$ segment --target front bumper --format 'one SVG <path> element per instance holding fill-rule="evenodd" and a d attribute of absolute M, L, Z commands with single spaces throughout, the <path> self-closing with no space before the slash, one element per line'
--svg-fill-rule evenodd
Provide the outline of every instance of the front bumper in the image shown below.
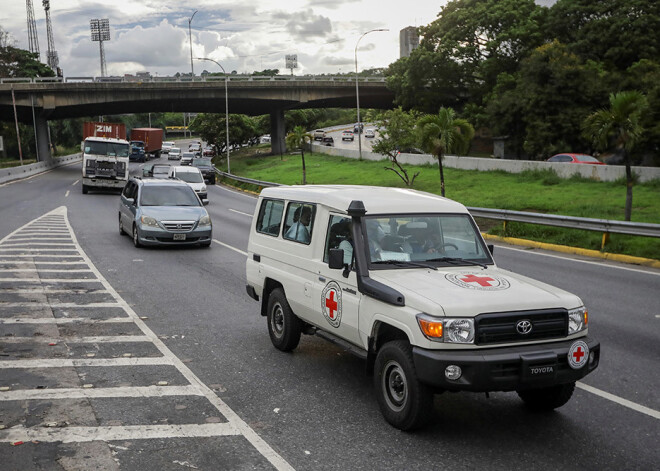
<path fill-rule="evenodd" d="M 174 240 L 174 235 L 179 233 L 171 232 L 161 228 L 140 225 L 138 228 L 138 238 L 143 245 L 184 245 L 209 244 L 212 239 L 212 227 L 208 226 L 201 228 L 196 228 L 183 234 L 187 235 L 185 240 Z"/>
<path fill-rule="evenodd" d="M 83 177 L 83 184 L 89 187 L 114 188 L 122 188 L 126 185 L 127 181 L 126 179 L 119 179 L 115 177 L 108 178 L 98 177 Z"/>
<path fill-rule="evenodd" d="M 600 354 L 600 343 L 586 336 L 582 338 L 542 344 L 472 350 L 431 350 L 413 347 L 413 355 L 416 371 L 420 381 L 438 389 L 453 391 L 472 391 L 477 392 L 522 390 L 575 382 L 595 370 L 598 366 Z M 593 357 L 580 369 L 573 369 L 569 366 L 567 357 L 569 349 L 577 339 L 586 342 Z M 445 368 L 450 365 L 458 365 L 462 370 L 462 375 L 458 380 L 450 381 L 445 376 Z"/>

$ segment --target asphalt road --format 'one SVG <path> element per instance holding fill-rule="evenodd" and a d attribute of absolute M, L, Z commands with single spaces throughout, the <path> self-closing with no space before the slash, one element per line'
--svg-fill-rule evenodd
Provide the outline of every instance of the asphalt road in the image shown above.
<path fill-rule="evenodd" d="M 360 469 L 424 470 L 435 469 L 655 469 L 658 463 L 660 326 L 660 271 L 498 245 L 494 251 L 498 265 L 577 293 L 590 310 L 590 335 L 601 340 L 602 358 L 598 370 L 583 380 L 569 404 L 550 414 L 529 413 L 514 393 L 437 395 L 431 426 L 414 433 L 403 433 L 389 426 L 381 417 L 363 362 L 317 337 L 304 336 L 299 347 L 289 355 L 272 347 L 258 304 L 245 294 L 245 254 L 249 225 L 256 201 L 255 197 L 218 186 L 209 188 L 209 210 L 215 227 L 212 248 L 135 249 L 130 240 L 117 232 L 117 194 L 82 194 L 78 164 L 0 187 L 0 385 L 11 389 L 0 394 L 0 468 L 5 469 L 289 469 L 309 470 Z M 40 230 L 58 232 L 46 246 L 26 246 L 30 227 L 6 237 L 39 217 Z M 28 249 L 42 248 L 40 262 L 16 263 Z M 123 397 L 106 397 L 110 388 L 125 388 Z M 47 323 L 16 322 L 18 318 L 48 318 Z M 97 303 L 85 309 L 70 306 L 81 303 Z M 73 267 L 80 271 L 73 273 L 56 270 Z M 142 164 L 131 164 L 136 173 Z"/>

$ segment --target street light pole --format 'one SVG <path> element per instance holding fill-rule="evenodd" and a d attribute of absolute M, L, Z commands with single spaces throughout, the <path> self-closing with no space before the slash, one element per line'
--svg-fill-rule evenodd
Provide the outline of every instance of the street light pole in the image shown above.
<path fill-rule="evenodd" d="M 191 27 L 191 23 L 195 15 L 198 11 L 197 9 L 193 14 L 188 21 L 189 23 L 189 35 L 190 53 L 191 71 L 192 77 L 190 78 L 194 79 L 193 57 L 192 54 L 192 46 Z"/>
<path fill-rule="evenodd" d="M 222 65 L 218 62 L 212 59 L 208 58 L 195 58 L 198 60 L 210 61 L 213 62 L 220 67 L 222 71 L 225 75 L 225 100 L 226 104 L 225 109 L 226 119 L 226 143 L 227 165 L 227 173 L 231 173 L 230 168 L 229 142 L 229 128 L 228 105 L 228 88 L 227 90 L 228 77 Z"/>
<path fill-rule="evenodd" d="M 358 69 L 357 54 L 358 46 L 360 42 L 363 37 L 370 33 L 375 32 L 389 31 L 389 29 L 373 29 L 362 34 L 362 35 L 358 40 L 355 47 L 355 75 L 356 91 L 357 113 L 358 138 L 359 156 L 359 160 L 362 160 L 362 149 L 361 142 L 362 130 L 360 114 L 359 96 L 358 75 Z"/>

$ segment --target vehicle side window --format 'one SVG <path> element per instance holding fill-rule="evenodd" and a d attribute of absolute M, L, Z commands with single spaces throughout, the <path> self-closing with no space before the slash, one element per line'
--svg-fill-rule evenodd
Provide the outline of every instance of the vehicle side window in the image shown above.
<path fill-rule="evenodd" d="M 329 259 L 329 249 L 344 249 L 344 263 L 351 268 L 353 261 L 353 252 L 352 229 L 351 227 L 352 221 L 350 217 L 335 215 L 331 215 L 329 221 L 323 260 L 326 264 Z"/>
<path fill-rule="evenodd" d="M 288 240 L 299 242 L 305 244 L 309 244 L 311 240 L 312 230 L 315 213 L 315 205 L 306 203 L 292 202 L 288 204 L 285 220 L 285 226 L 283 232 L 283 237 Z"/>
<path fill-rule="evenodd" d="M 284 206 L 284 202 L 280 200 L 263 200 L 258 217 L 256 228 L 257 232 L 274 236 L 278 236 L 279 234 L 282 218 Z"/>
<path fill-rule="evenodd" d="M 135 183 L 131 181 L 132 182 L 128 182 L 124 188 L 123 192 L 123 196 L 127 198 L 134 198 L 135 193 L 136 185 Z"/>

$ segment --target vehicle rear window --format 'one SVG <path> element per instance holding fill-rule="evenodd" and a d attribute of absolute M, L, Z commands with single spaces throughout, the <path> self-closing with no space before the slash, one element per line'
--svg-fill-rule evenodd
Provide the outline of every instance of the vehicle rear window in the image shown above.
<path fill-rule="evenodd" d="M 200 206 L 200 202 L 194 191 L 188 185 L 182 186 L 144 186 L 141 193 L 140 205 L 144 206 Z"/>
<path fill-rule="evenodd" d="M 577 156 L 576 154 L 577 159 L 582 162 L 600 162 L 595 157 L 587 155 L 578 154 Z"/>
<path fill-rule="evenodd" d="M 203 183 L 203 178 L 200 172 L 192 172 L 178 171 L 176 173 L 176 177 L 188 183 Z"/>
<path fill-rule="evenodd" d="M 284 206 L 284 202 L 280 200 L 263 200 L 258 217 L 256 228 L 257 232 L 274 236 L 278 236 L 282 219 Z"/>

